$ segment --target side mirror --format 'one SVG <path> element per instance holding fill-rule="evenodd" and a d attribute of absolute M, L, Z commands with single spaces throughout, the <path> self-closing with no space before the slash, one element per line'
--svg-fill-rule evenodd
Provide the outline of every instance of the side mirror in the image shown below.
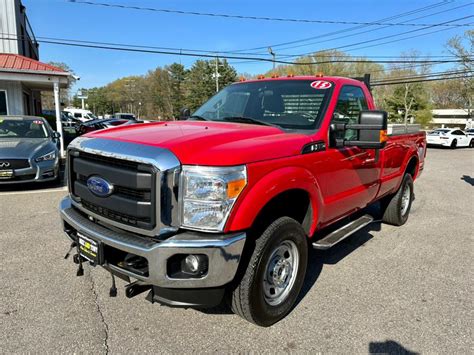
<path fill-rule="evenodd" d="M 331 124 L 331 132 L 339 132 L 349 130 L 356 130 L 356 138 L 350 140 L 342 139 L 336 139 L 336 147 L 349 146 L 356 146 L 363 149 L 380 149 L 384 147 L 388 139 L 387 135 L 388 115 L 386 111 L 361 111 L 359 116 L 358 123 L 354 124 Z"/>
<path fill-rule="evenodd" d="M 52 138 L 55 139 L 59 139 L 61 136 L 59 132 L 54 131 L 52 134 Z"/>
<path fill-rule="evenodd" d="M 182 108 L 180 111 L 179 120 L 187 120 L 191 115 L 191 113 L 189 109 L 187 108 Z"/>

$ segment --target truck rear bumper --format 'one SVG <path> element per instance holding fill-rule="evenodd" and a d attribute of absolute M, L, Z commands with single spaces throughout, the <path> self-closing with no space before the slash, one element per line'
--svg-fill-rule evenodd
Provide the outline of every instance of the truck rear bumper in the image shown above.
<path fill-rule="evenodd" d="M 220 234 L 215 234 L 191 232 L 182 232 L 161 241 L 123 231 L 110 229 L 91 220 L 72 206 L 70 198 L 66 197 L 60 202 L 60 215 L 63 222 L 64 230 L 69 239 L 76 241 L 78 232 L 102 244 L 104 253 L 104 261 L 103 266 L 118 276 L 137 279 L 148 285 L 172 289 L 213 288 L 223 286 L 234 279 L 242 254 L 246 238 L 246 233 Z M 204 256 L 204 260 L 207 260 L 207 272 L 199 276 L 186 275 L 180 272 L 176 273 L 176 264 L 170 261 L 190 254 Z M 131 255 L 141 257 L 146 267 L 135 271 L 130 267 L 124 268 L 120 259 Z"/>

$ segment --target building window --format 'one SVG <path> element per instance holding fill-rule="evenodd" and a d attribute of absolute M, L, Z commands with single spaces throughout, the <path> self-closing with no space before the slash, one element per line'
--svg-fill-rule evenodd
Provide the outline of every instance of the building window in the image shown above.
<path fill-rule="evenodd" d="M 8 115 L 7 94 L 6 93 L 6 91 L 0 91 L 0 115 Z"/>

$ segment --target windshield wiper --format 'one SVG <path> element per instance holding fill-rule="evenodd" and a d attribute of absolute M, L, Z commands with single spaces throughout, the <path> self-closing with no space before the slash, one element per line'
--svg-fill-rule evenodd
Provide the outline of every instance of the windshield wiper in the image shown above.
<path fill-rule="evenodd" d="M 224 121 L 239 122 L 244 123 L 248 123 L 262 125 L 268 126 L 277 127 L 277 126 L 270 123 L 264 122 L 253 118 L 241 116 L 229 116 L 231 117 L 226 117 L 220 118 Z"/>
<path fill-rule="evenodd" d="M 193 115 L 188 118 L 193 119 L 205 121 L 209 121 L 210 120 L 202 116 L 197 115 Z"/>

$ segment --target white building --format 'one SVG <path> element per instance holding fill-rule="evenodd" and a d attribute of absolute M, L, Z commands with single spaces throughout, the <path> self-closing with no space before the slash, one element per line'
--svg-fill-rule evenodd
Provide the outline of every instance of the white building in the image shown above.
<path fill-rule="evenodd" d="M 0 0 L 0 31 L 2 39 L 0 39 L 0 115 L 40 115 L 42 110 L 41 103 L 41 91 L 54 91 L 55 102 L 57 131 L 62 134 L 62 129 L 60 117 L 60 106 L 59 97 L 60 89 L 68 87 L 71 78 L 71 74 L 57 67 L 39 61 L 39 47 L 26 15 L 26 8 L 22 5 L 21 0 Z M 65 150 L 61 141 L 61 154 Z"/>
<path fill-rule="evenodd" d="M 10 53 L 17 54 L 37 60 L 39 59 L 39 47 L 28 19 L 25 6 L 23 6 L 20 0 L 0 0 L 0 31 L 1 35 L 0 44 L 0 53 Z"/>
<path fill-rule="evenodd" d="M 453 127 L 466 128 L 471 128 L 473 117 L 473 111 L 470 117 L 467 109 L 433 109 L 432 112 L 432 122 L 435 126 L 444 127 Z"/>

